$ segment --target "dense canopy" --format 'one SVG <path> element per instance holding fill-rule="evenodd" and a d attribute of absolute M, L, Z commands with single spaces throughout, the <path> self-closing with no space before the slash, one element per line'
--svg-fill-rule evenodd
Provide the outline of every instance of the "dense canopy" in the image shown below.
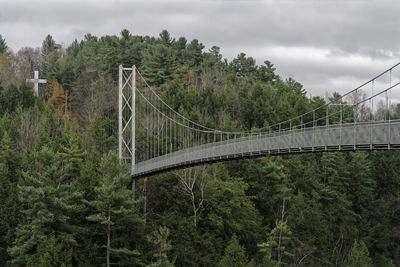
<path fill-rule="evenodd" d="M 102 265 L 139 266 L 400 266 L 400 154 L 396 151 L 320 153 L 240 160 L 169 172 L 138 180 L 133 200 L 128 167 L 120 164 L 116 154 L 117 109 L 116 104 L 118 65 L 137 66 L 146 79 L 169 105 L 189 118 L 207 126 L 224 130 L 245 130 L 270 125 L 323 105 L 326 100 L 320 97 L 308 98 L 302 84 L 292 78 L 282 78 L 269 60 L 258 66 L 254 59 L 242 53 L 228 63 L 220 53 L 220 48 L 215 46 L 207 51 L 199 40 L 188 41 L 185 37 L 174 38 L 165 30 L 157 37 L 134 35 L 124 29 L 120 35 L 96 37 L 88 33 L 83 40 L 60 48 L 49 34 L 45 39 L 41 49 L 26 47 L 15 53 L 8 50 L 5 39 L 0 38 L 0 266 L 98 266 Z M 48 80 L 35 97 L 30 85 L 23 82 L 39 69 L 41 78 Z M 399 108 L 392 113 L 392 118 L 400 118 Z"/>

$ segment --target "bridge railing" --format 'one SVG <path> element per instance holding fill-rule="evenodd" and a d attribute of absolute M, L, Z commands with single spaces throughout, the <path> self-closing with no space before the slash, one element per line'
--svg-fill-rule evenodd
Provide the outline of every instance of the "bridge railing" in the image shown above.
<path fill-rule="evenodd" d="M 287 129 L 311 127 L 322 125 L 339 124 L 344 122 L 357 121 L 390 120 L 393 112 L 392 97 L 392 93 L 391 89 L 397 86 L 400 79 L 400 63 L 397 64 L 388 69 L 351 91 L 341 96 L 333 96 L 328 103 L 315 109 L 289 119 L 267 127 L 268 131 L 281 131 Z M 398 99 L 394 103 L 399 102 Z"/>
<path fill-rule="evenodd" d="M 132 176 L 137 177 L 153 174 L 161 171 L 188 166 L 208 163 L 236 158 L 251 157 L 265 155 L 276 155 L 292 153 L 299 153 L 325 151 L 356 150 L 391 149 L 400 149 L 400 120 L 350 123 L 338 125 L 325 125 L 312 128 L 296 129 L 279 133 L 275 132 L 222 141 L 202 145 L 177 151 L 142 162 L 138 163 L 132 171 Z"/>
<path fill-rule="evenodd" d="M 315 144 L 319 144 L 318 138 L 322 138 L 318 131 L 323 131 L 327 130 L 340 133 L 336 135 L 346 140 L 347 136 L 343 135 L 340 131 L 352 124 L 355 132 L 361 131 L 366 124 L 372 129 L 377 126 L 376 121 L 390 121 L 394 119 L 394 105 L 399 102 L 400 97 L 393 94 L 392 89 L 398 86 L 400 81 L 400 62 L 355 89 L 341 96 L 335 95 L 325 104 L 315 109 L 281 122 L 258 129 L 254 129 L 246 131 L 224 131 L 210 128 L 189 119 L 177 111 L 178 107 L 171 107 L 161 98 L 160 94 L 169 95 L 165 92 L 156 91 L 165 89 L 156 89 L 150 86 L 139 72 L 135 79 L 136 89 L 136 140 L 136 165 L 140 167 L 140 162 L 148 162 L 155 163 L 168 157 L 183 157 L 197 152 L 213 154 L 214 145 L 222 150 L 231 150 L 236 148 L 240 151 L 243 143 L 256 146 L 261 144 L 257 140 L 267 140 L 272 143 L 276 142 L 282 147 L 291 147 L 292 145 L 287 146 L 285 142 L 296 140 L 301 132 L 308 138 L 314 138 Z M 130 80 L 127 84 L 133 83 L 132 76 L 125 75 Z M 339 141 L 338 145 L 345 144 Z M 127 131 L 129 135 L 129 126 Z"/>

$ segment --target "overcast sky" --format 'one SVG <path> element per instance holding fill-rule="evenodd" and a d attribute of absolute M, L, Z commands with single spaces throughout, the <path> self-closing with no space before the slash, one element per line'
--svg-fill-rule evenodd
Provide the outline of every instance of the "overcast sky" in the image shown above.
<path fill-rule="evenodd" d="M 134 34 L 157 36 L 163 29 L 167 29 L 175 39 L 184 36 L 189 40 L 198 39 L 208 49 L 214 45 L 219 46 L 224 57 L 230 60 L 242 52 L 256 59 L 257 64 L 262 64 L 266 60 L 271 61 L 277 69 L 277 73 L 284 78 L 291 77 L 303 84 L 309 94 L 325 96 L 325 92 L 339 91 L 343 93 L 352 89 L 382 71 L 400 61 L 400 0 L 245 0 L 188 0 L 184 1 L 150 0 L 139 1 L 131 0 L 87 0 L 83 1 L 71 0 L 32 0 L 28 1 L 14 0 L 0 0 L 0 33 L 15 52 L 23 46 L 39 47 L 47 34 L 51 34 L 58 43 L 67 45 L 75 39 L 81 40 L 87 32 L 98 36 L 119 34 L 124 27 Z"/>

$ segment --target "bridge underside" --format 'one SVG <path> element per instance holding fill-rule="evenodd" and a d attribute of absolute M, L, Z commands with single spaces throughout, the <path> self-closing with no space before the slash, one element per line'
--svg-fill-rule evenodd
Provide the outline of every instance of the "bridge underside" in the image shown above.
<path fill-rule="evenodd" d="M 136 164 L 132 170 L 131 174 L 133 178 L 137 178 L 175 169 L 228 160 L 264 156 L 316 152 L 343 151 L 370 150 L 383 150 L 400 149 L 400 120 L 393 121 L 369 122 L 364 122 L 324 126 L 291 130 L 271 133 L 206 144 L 174 152 L 145 161 Z"/>

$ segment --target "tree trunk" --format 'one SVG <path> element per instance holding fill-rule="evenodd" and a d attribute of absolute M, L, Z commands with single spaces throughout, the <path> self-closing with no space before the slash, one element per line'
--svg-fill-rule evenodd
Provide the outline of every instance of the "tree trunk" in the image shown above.
<path fill-rule="evenodd" d="M 110 242 L 111 235 L 110 237 L 111 233 L 110 216 L 110 210 L 108 210 L 108 217 L 107 234 L 107 250 L 106 255 L 107 267 L 110 267 L 110 257 L 111 241 Z"/>
<path fill-rule="evenodd" d="M 135 207 L 135 192 L 136 182 L 135 178 L 132 178 L 132 186 L 131 184 L 132 188 L 132 202 L 133 200 L 132 204 L 133 208 L 132 206 L 133 210 Z"/>
<path fill-rule="evenodd" d="M 143 188 L 144 194 L 144 219 L 146 222 L 147 208 L 147 178 L 144 178 L 144 184 Z"/>
<path fill-rule="evenodd" d="M 281 247 L 282 233 L 282 229 L 284 220 L 285 204 L 285 197 L 283 197 L 282 209 L 281 216 L 281 223 L 279 235 L 278 250 L 278 263 L 280 264 L 282 257 Z"/>
<path fill-rule="evenodd" d="M 191 197 L 193 209 L 194 221 L 194 226 L 197 227 L 197 209 L 195 203 L 195 197 L 193 192 L 191 192 Z"/>

